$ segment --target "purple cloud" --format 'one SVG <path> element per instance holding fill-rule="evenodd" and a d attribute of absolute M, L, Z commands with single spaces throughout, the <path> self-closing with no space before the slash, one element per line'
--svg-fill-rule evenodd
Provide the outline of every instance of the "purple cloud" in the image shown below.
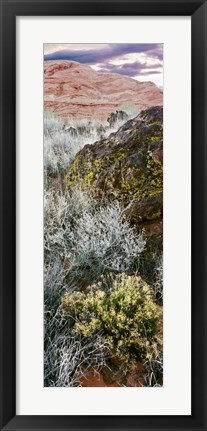
<path fill-rule="evenodd" d="M 132 53 L 145 53 L 156 59 L 162 60 L 163 54 L 162 44 L 110 44 L 102 49 L 80 50 L 69 50 L 71 49 L 62 50 L 51 53 L 44 56 L 44 60 L 70 60 L 79 62 L 87 64 L 93 64 L 105 62 L 107 60 L 111 60 L 119 56 Z"/>
<path fill-rule="evenodd" d="M 106 72 L 117 73 L 123 75 L 127 75 L 131 77 L 133 77 L 139 75 L 158 74 L 161 72 L 155 69 L 161 68 L 160 64 L 155 62 L 154 64 L 141 63 L 138 61 L 136 61 L 132 63 L 127 63 L 119 65 L 109 64 L 111 63 L 100 64 L 101 68 L 98 72 Z"/>

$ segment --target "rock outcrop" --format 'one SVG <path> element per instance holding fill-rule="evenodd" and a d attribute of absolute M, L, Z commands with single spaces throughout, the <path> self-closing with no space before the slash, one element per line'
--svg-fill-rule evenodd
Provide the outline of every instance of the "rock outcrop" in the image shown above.
<path fill-rule="evenodd" d="M 140 224 L 148 226 L 151 233 L 160 234 L 162 229 L 161 222 L 162 218 L 163 200 L 162 196 L 163 190 L 163 111 L 162 107 L 153 107 L 143 111 L 135 118 L 126 122 L 117 132 L 110 135 L 107 139 L 103 139 L 91 145 L 86 145 L 77 155 L 73 162 L 66 178 L 67 185 L 70 188 L 76 185 L 83 187 L 89 187 L 92 192 L 98 199 L 107 197 L 110 201 L 116 199 L 124 203 L 127 218 L 133 223 Z"/>
<path fill-rule="evenodd" d="M 112 112 L 127 105 L 137 108 L 137 110 L 144 109 L 155 105 L 162 106 L 163 102 L 163 95 L 160 89 L 152 82 L 140 82 L 129 77 L 110 73 L 101 73 L 96 71 L 89 66 L 72 61 L 56 60 L 58 61 L 45 61 L 44 66 L 44 109 L 57 113 L 62 119 L 72 118 L 76 119 L 87 118 L 97 119 L 106 121 Z"/>

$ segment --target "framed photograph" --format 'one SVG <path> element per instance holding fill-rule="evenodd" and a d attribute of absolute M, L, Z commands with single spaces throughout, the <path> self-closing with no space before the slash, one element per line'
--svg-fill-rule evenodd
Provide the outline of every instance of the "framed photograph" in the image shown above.
<path fill-rule="evenodd" d="M 206 141 L 206 42 L 207 8 L 205 0 L 111 2 L 85 1 L 1 1 L 2 46 L 1 50 L 1 290 L 1 430 L 72 430 L 97 429 L 178 430 L 205 430 L 207 426 L 205 409 L 206 397 L 206 280 Z"/>

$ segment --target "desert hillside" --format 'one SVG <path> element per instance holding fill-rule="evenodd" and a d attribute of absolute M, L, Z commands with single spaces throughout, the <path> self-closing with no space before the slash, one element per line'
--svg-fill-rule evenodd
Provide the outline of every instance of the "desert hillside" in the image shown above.
<path fill-rule="evenodd" d="M 55 117 L 44 117 L 44 270 L 45 336 L 45 387 L 119 387 L 162 386 L 162 318 L 163 272 L 162 259 L 163 237 L 162 233 L 163 147 L 163 109 L 158 105 L 142 111 L 134 118 L 126 120 L 124 111 L 117 111 L 109 116 L 107 124 L 101 127 L 99 122 L 93 119 L 87 120 L 65 120 Z"/>

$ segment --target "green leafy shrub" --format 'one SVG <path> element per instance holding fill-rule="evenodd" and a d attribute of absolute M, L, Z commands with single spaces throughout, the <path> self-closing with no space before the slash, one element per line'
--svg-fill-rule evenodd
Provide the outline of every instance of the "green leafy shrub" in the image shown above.
<path fill-rule="evenodd" d="M 153 301 L 153 295 L 151 290 L 147 284 L 138 276 L 128 276 L 125 274 L 120 274 L 113 279 L 111 287 L 107 290 L 102 281 L 89 287 L 83 292 L 66 293 L 62 298 L 62 308 L 64 315 L 70 317 L 74 324 L 73 329 L 74 335 L 80 334 L 85 337 L 91 337 L 98 333 L 103 334 L 113 354 L 127 365 L 131 365 L 135 361 L 141 359 L 146 359 L 151 353 L 151 348 L 153 344 L 156 333 L 156 324 L 159 313 L 158 307 Z"/>

